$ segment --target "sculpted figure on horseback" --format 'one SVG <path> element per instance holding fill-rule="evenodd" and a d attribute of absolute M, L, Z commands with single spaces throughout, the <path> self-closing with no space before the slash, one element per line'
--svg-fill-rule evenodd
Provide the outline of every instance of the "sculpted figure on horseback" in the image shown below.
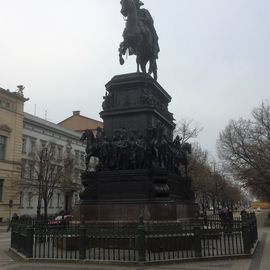
<path fill-rule="evenodd" d="M 154 79 L 157 80 L 157 65 L 156 61 L 159 52 L 158 37 L 154 27 L 154 22 L 151 15 L 148 10 L 140 8 L 144 4 L 139 0 L 121 0 L 121 11 L 122 15 L 126 18 L 126 26 L 123 33 L 123 42 L 120 43 L 119 52 L 119 56 L 120 64 L 123 65 L 124 61 L 123 57 L 127 52 L 131 55 L 136 55 L 137 68 L 137 72 L 141 71 L 146 73 L 146 65 L 149 61 L 149 66 L 148 73 L 151 74 L 153 73 Z"/>
<path fill-rule="evenodd" d="M 86 139 L 86 148 L 85 150 L 86 154 L 85 161 L 86 171 L 88 171 L 91 158 L 94 157 L 95 161 L 94 163 L 96 163 L 96 159 L 98 158 L 97 143 L 97 141 L 91 129 L 86 129 L 83 133 L 80 139 L 83 143 Z"/>

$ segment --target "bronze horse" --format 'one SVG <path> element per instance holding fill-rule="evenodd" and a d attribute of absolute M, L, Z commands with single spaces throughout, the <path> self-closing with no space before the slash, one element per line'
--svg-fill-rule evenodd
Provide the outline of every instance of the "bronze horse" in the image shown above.
<path fill-rule="evenodd" d="M 142 73 L 146 73 L 146 65 L 149 61 L 149 66 L 148 73 L 151 74 L 153 73 L 154 79 L 157 80 L 157 65 L 156 61 L 159 52 L 158 37 L 154 27 L 154 22 L 148 10 L 139 8 L 144 4 L 139 0 L 121 0 L 121 11 L 122 15 L 126 18 L 126 26 L 123 33 L 123 42 L 120 43 L 119 52 L 119 56 L 120 64 L 123 65 L 124 63 L 123 55 L 128 51 L 130 55 L 136 55 L 137 68 L 137 72 L 139 72 L 141 67 Z"/>
<path fill-rule="evenodd" d="M 83 143 L 86 139 L 86 155 L 85 159 L 86 171 L 88 171 L 90 158 L 93 156 L 96 157 L 98 156 L 97 150 L 97 146 L 96 139 L 94 135 L 92 130 L 90 129 L 86 129 L 83 133 L 80 139 Z"/>

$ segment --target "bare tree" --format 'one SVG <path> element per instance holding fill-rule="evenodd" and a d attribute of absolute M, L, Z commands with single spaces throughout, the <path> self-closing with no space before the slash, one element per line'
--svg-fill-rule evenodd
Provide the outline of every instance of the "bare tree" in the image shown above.
<path fill-rule="evenodd" d="M 192 184 L 193 190 L 195 194 L 196 200 L 199 204 L 204 214 L 206 214 L 206 211 L 210 204 L 209 199 L 210 195 L 208 191 L 208 188 L 211 182 L 210 183 L 211 172 L 208 161 L 208 152 L 201 149 L 200 145 L 198 144 L 194 144 L 191 156 L 190 164 L 189 165 L 189 169 L 192 180 Z"/>
<path fill-rule="evenodd" d="M 174 134 L 175 136 L 178 135 L 182 138 L 181 143 L 183 144 L 187 142 L 191 139 L 197 138 L 198 134 L 204 129 L 198 125 L 200 124 L 194 122 L 193 120 L 187 119 L 181 119 L 177 124 Z"/>
<path fill-rule="evenodd" d="M 61 166 L 60 162 L 56 160 L 55 145 L 52 143 L 48 143 L 46 147 L 42 148 L 36 155 L 36 161 L 34 165 L 36 178 L 29 179 L 32 180 L 33 185 L 37 192 L 38 197 L 37 214 L 37 218 L 39 218 L 41 213 L 41 207 L 42 201 L 44 206 L 44 218 L 46 219 L 48 215 L 48 211 L 47 213 L 49 203 L 52 198 L 55 189 L 60 187 L 63 179 L 63 166 Z"/>
<path fill-rule="evenodd" d="M 192 179 L 193 190 L 195 193 L 196 200 L 205 215 L 206 211 L 212 206 L 215 214 L 221 208 L 227 207 L 232 209 L 240 203 L 243 199 L 242 193 L 239 187 L 233 184 L 218 167 L 212 165 L 212 162 L 210 162 L 208 152 L 202 149 L 199 144 L 194 144 L 189 167 L 190 172 Z"/>
<path fill-rule="evenodd" d="M 207 151 L 202 149 L 198 143 L 192 143 L 192 151 L 188 167 L 188 170 L 192 179 L 192 187 L 195 194 L 196 200 L 205 215 L 208 209 L 212 206 L 215 212 L 222 207 L 233 208 L 241 199 L 241 190 L 231 182 L 215 164 L 209 160 L 209 155 Z M 184 144 L 190 140 L 195 139 L 202 130 L 202 128 L 192 120 L 182 119 L 177 125 L 175 135 L 179 135 L 182 139 L 180 143 Z"/>
<path fill-rule="evenodd" d="M 41 214 L 42 202 L 44 207 L 44 218 L 47 218 L 48 214 L 48 207 L 53 195 L 56 190 L 63 190 L 72 183 L 72 176 L 74 167 L 73 164 L 73 157 L 70 155 L 63 157 L 56 156 L 56 147 L 54 143 L 50 142 L 46 145 L 32 154 L 32 161 L 30 161 L 29 173 L 24 185 L 28 190 L 32 190 L 33 194 L 37 195 L 37 218 L 40 218 Z"/>
<path fill-rule="evenodd" d="M 235 174 L 244 185 L 244 186 L 249 188 L 258 196 L 270 198 L 270 105 L 268 101 L 264 102 L 258 107 L 253 110 L 251 119 L 240 119 L 237 121 L 231 120 L 227 127 L 220 133 L 218 144 L 218 152 L 220 157 L 225 163 L 227 169 Z"/>

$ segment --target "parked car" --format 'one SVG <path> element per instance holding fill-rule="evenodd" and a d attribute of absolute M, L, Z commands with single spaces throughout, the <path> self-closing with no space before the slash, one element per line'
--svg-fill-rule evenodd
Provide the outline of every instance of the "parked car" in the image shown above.
<path fill-rule="evenodd" d="M 63 215 L 61 216 L 56 216 L 55 219 L 51 220 L 48 221 L 48 225 L 53 225 L 53 226 L 57 225 L 55 226 L 60 225 L 67 225 L 73 220 L 73 216 L 71 215 Z"/>

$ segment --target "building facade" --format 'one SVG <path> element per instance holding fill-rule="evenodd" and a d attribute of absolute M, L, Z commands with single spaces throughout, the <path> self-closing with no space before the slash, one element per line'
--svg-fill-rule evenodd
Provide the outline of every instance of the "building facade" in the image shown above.
<path fill-rule="evenodd" d="M 60 126 L 64 128 L 70 129 L 77 132 L 82 133 L 87 129 L 91 129 L 94 133 L 95 135 L 98 126 L 99 127 L 103 128 L 103 122 L 95 120 L 91 118 L 89 118 L 80 114 L 80 111 L 73 111 L 73 115 L 64 120 L 57 124 Z"/>
<path fill-rule="evenodd" d="M 81 182 L 80 175 L 85 167 L 84 157 L 85 153 L 85 146 L 80 140 L 80 134 L 71 130 L 66 129 L 58 125 L 30 114 L 24 113 L 22 137 L 22 171 L 21 169 L 22 188 L 20 194 L 20 215 L 37 216 L 37 208 L 41 208 L 41 215 L 44 211 L 44 203 L 41 199 L 41 187 L 49 183 L 52 192 L 48 202 L 48 215 L 54 215 L 63 211 L 69 211 L 73 209 L 79 201 L 79 193 L 81 189 Z M 49 179 L 44 177 L 44 172 L 41 172 L 42 164 L 47 162 L 50 166 L 50 170 L 54 173 L 52 168 L 58 168 L 62 173 L 58 175 L 60 179 Z M 49 156 L 48 160 L 40 159 L 44 153 L 44 149 Z M 52 185 L 51 181 L 55 181 Z M 48 153 L 50 150 L 50 156 Z"/>
<path fill-rule="evenodd" d="M 22 135 L 24 102 L 28 100 L 23 95 L 22 91 L 14 92 L 0 88 L 0 221 L 7 221 L 11 218 L 13 214 L 18 212 L 20 187 L 21 163 Z"/>

